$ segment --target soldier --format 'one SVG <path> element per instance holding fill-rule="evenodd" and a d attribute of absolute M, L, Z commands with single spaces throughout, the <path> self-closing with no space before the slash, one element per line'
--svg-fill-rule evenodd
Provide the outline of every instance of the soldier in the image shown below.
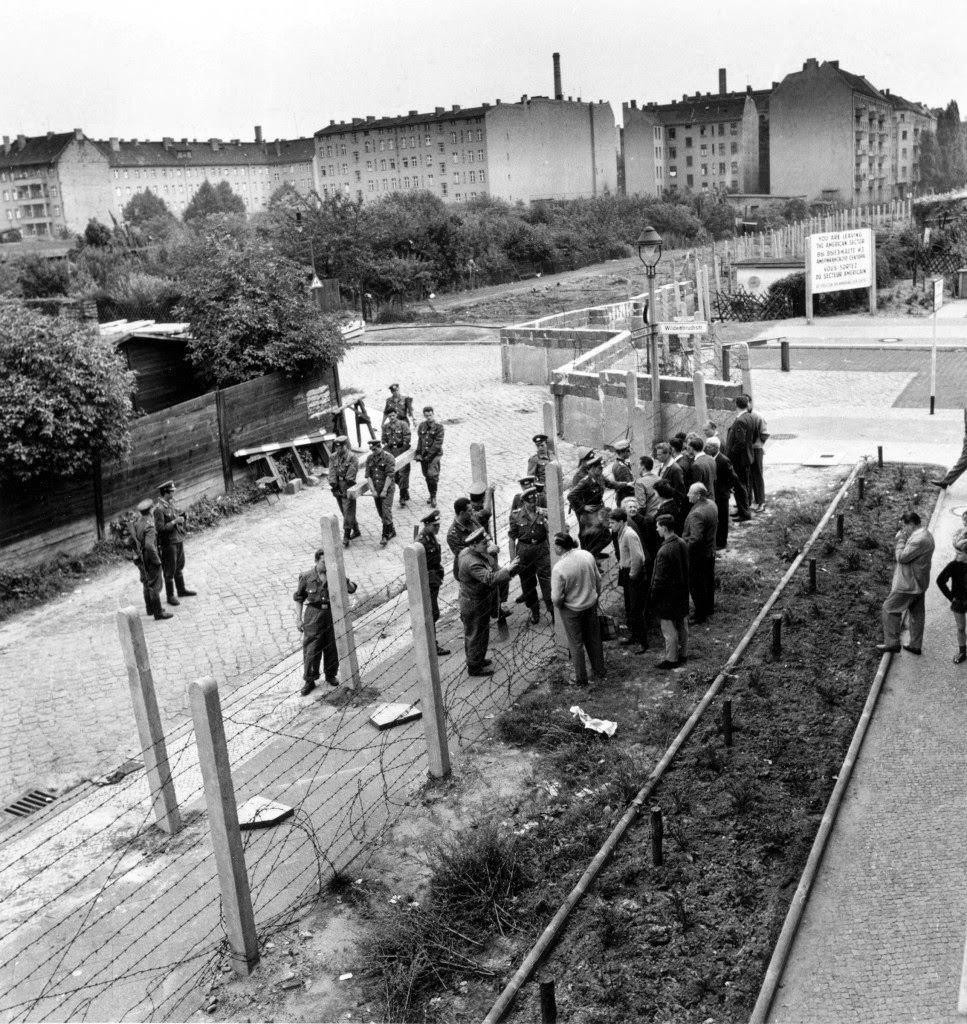
<path fill-rule="evenodd" d="M 385 450 L 394 457 L 401 455 L 410 450 L 411 442 L 411 433 L 409 425 L 405 417 L 399 417 L 394 409 L 388 409 L 382 428 L 382 440 Z M 409 491 L 410 463 L 408 463 L 393 475 L 399 491 L 399 507 L 405 508 L 409 499 Z"/>
<path fill-rule="evenodd" d="M 536 452 L 531 455 L 528 461 L 527 474 L 542 484 L 546 482 L 546 465 L 553 459 L 548 447 L 548 438 L 546 434 L 540 433 L 533 436 L 533 442 L 536 447 Z"/>
<path fill-rule="evenodd" d="M 551 600 L 550 577 L 551 569 L 546 510 L 537 506 L 538 492 L 532 485 L 523 492 L 520 506 L 511 513 L 508 535 L 516 541 L 516 550 L 520 568 L 520 579 L 524 602 L 530 612 L 532 623 L 540 622 L 539 602 L 537 592 L 538 583 L 548 613 L 553 617 L 553 606 Z"/>
<path fill-rule="evenodd" d="M 423 547 L 425 551 L 433 621 L 434 625 L 440 618 L 438 595 L 444 579 L 441 548 L 437 538 L 441 523 L 441 516 L 437 509 L 420 519 L 423 525 L 416 539 Z M 441 647 L 437 639 L 436 648 L 438 656 L 450 655 L 451 650 Z"/>
<path fill-rule="evenodd" d="M 414 459 L 420 463 L 429 493 L 428 504 L 435 507 L 442 458 L 444 435 L 444 426 L 435 420 L 433 407 L 427 405 L 423 410 L 423 420 L 417 428 L 417 445 Z"/>
<path fill-rule="evenodd" d="M 389 540 L 396 536 L 392 512 L 392 507 L 395 484 L 395 458 L 382 448 L 380 439 L 374 438 L 370 442 L 370 455 L 366 465 L 366 479 L 371 488 L 377 511 L 382 522 L 382 534 L 379 546 L 385 547 Z"/>
<path fill-rule="evenodd" d="M 400 384 L 394 383 L 388 387 L 391 393 L 385 404 L 383 413 L 384 421 L 391 408 L 396 414 L 398 419 L 408 423 L 413 416 L 413 401 L 412 397 L 400 395 Z"/>
<path fill-rule="evenodd" d="M 521 491 L 513 496 L 511 508 L 510 510 L 511 514 L 519 508 L 523 497 L 523 493 L 536 485 L 537 481 L 535 476 L 531 475 L 526 475 L 519 479 Z M 546 496 L 543 504 L 546 506 Z"/>
<path fill-rule="evenodd" d="M 587 466 L 589 461 L 597 457 L 596 451 L 592 448 L 584 446 L 579 446 L 577 450 L 578 458 L 578 464 L 575 472 L 571 480 L 568 490 L 573 490 L 587 475 Z"/>
<path fill-rule="evenodd" d="M 331 608 L 324 554 L 323 548 L 315 552 L 315 564 L 313 568 L 300 574 L 293 598 L 297 605 L 296 616 L 296 627 L 303 635 L 304 681 L 300 694 L 305 697 L 315 689 L 322 660 L 326 682 L 332 686 L 338 686 L 339 659 Z M 354 593 L 358 586 L 347 578 L 348 593 Z"/>
<path fill-rule="evenodd" d="M 356 499 L 348 493 L 356 484 L 359 466 L 358 459 L 349 446 L 347 435 L 339 435 L 334 440 L 334 446 L 328 469 L 329 482 L 334 496 L 344 520 L 343 546 L 348 548 L 352 539 L 362 536 L 356 518 Z"/>
<path fill-rule="evenodd" d="M 157 533 L 153 513 L 154 505 L 151 499 L 146 499 L 137 506 L 140 515 L 131 528 L 131 534 L 134 541 L 136 554 L 135 563 L 138 568 L 142 585 L 146 613 L 158 620 L 170 619 L 174 616 L 162 608 L 160 597 L 163 580 L 162 560 L 157 545 Z"/>
<path fill-rule="evenodd" d="M 597 557 L 611 540 L 608 512 L 603 503 L 605 483 L 602 468 L 602 458 L 596 455 L 586 461 L 586 476 L 569 492 L 568 499 L 579 520 L 579 539 L 582 548 L 589 551 Z"/>
<path fill-rule="evenodd" d="M 174 606 L 180 605 L 179 597 L 196 596 L 197 592 L 187 589 L 183 576 L 185 561 L 183 542 L 186 534 L 186 513 L 174 505 L 175 481 L 169 480 L 159 486 L 160 498 L 154 509 L 155 524 L 162 563 L 167 603 Z"/>
<path fill-rule="evenodd" d="M 614 461 L 609 468 L 606 478 L 608 485 L 613 487 L 623 483 L 633 483 L 634 475 L 630 462 L 631 458 L 631 445 L 629 440 L 621 439 L 613 445 L 616 456 Z"/>
<path fill-rule="evenodd" d="M 519 567 L 516 559 L 503 568 L 495 569 L 488 555 L 489 538 L 484 528 L 478 528 L 466 536 L 467 543 L 457 556 L 456 573 L 460 586 L 460 613 L 465 633 L 466 664 L 470 676 L 493 676 L 490 660 L 486 656 L 489 640 L 491 610 L 496 590 L 513 576 Z"/>
<path fill-rule="evenodd" d="M 454 501 L 455 518 L 448 531 L 447 538 L 447 543 L 454 557 L 454 573 L 456 576 L 456 560 L 459 553 L 466 545 L 466 538 L 479 527 L 475 517 L 470 499 L 466 497 L 460 497 Z"/>

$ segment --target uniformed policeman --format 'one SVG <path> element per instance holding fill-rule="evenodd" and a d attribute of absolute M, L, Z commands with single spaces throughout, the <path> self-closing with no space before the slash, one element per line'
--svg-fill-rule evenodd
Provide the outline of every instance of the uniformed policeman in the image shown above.
<path fill-rule="evenodd" d="M 577 447 L 578 465 L 569 485 L 568 490 L 573 490 L 587 475 L 587 466 L 589 461 L 597 456 L 596 451 L 592 448 L 585 446 Z"/>
<path fill-rule="evenodd" d="M 167 603 L 176 606 L 180 604 L 179 597 L 195 596 L 197 592 L 187 588 L 184 581 L 183 572 L 185 564 L 184 547 L 184 540 L 186 533 L 186 513 L 177 507 L 174 500 L 176 487 L 173 480 L 168 480 L 159 486 L 159 499 L 154 509 L 154 516 L 159 548 L 162 564 Z"/>
<path fill-rule="evenodd" d="M 493 506 L 493 492 L 481 481 L 474 480 L 470 486 L 469 495 L 473 517 L 476 523 L 492 536 Z M 493 613 L 493 617 L 503 620 L 509 616 L 510 612 L 505 606 L 509 593 L 509 584 L 505 581 L 496 589 Z M 499 550 L 493 539 L 487 549 L 493 568 L 497 569 Z M 488 489 L 490 493 L 488 502 Z"/>
<path fill-rule="evenodd" d="M 626 483 L 633 484 L 634 475 L 631 463 L 631 445 L 628 439 L 620 439 L 614 443 L 613 447 L 616 456 L 614 461 L 608 468 L 605 478 L 607 485 L 613 487 Z"/>
<path fill-rule="evenodd" d="M 532 486 L 523 491 L 521 505 L 511 514 L 508 535 L 516 541 L 516 551 L 520 566 L 520 579 L 524 602 L 531 614 L 531 621 L 536 624 L 540 621 L 539 603 L 537 591 L 538 583 L 548 613 L 553 617 L 550 582 L 551 569 L 546 510 L 537 506 L 538 490 Z"/>
<path fill-rule="evenodd" d="M 440 473 L 444 438 L 444 425 L 435 420 L 433 407 L 427 405 L 423 410 L 423 420 L 417 428 L 417 444 L 414 459 L 420 463 L 427 486 L 429 495 L 428 504 L 435 507 Z"/>
<path fill-rule="evenodd" d="M 416 539 L 425 549 L 433 621 L 434 625 L 440 618 L 438 595 L 444 579 L 441 548 L 437 538 L 441 525 L 441 517 L 438 509 L 421 518 L 422 527 Z M 438 656 L 450 655 L 450 650 L 442 647 L 437 639 L 436 648 Z"/>
<path fill-rule="evenodd" d="M 151 499 L 146 499 L 138 504 L 139 517 L 132 525 L 131 530 L 136 552 L 135 563 L 138 567 L 141 580 L 146 613 L 158 620 L 170 619 L 174 616 L 162 608 L 160 597 L 163 581 L 162 561 L 157 544 L 157 532 L 153 515 L 154 505 Z"/>
<path fill-rule="evenodd" d="M 328 476 L 333 495 L 343 516 L 343 546 L 348 548 L 352 539 L 361 536 L 356 517 L 356 498 L 351 496 L 348 491 L 356 485 L 359 466 L 358 458 L 350 447 L 347 435 L 339 435 L 334 440 L 328 470 Z"/>
<path fill-rule="evenodd" d="M 411 433 L 409 425 L 405 417 L 400 418 L 394 409 L 388 409 L 381 431 L 383 446 L 394 458 L 410 450 L 411 442 Z M 394 476 L 399 495 L 399 507 L 405 508 L 409 499 L 409 481 L 411 465 L 408 461 Z"/>
<path fill-rule="evenodd" d="M 299 693 L 304 696 L 315 690 L 322 660 L 326 682 L 334 687 L 338 685 L 339 659 L 331 608 L 324 554 L 323 548 L 315 552 L 315 564 L 313 568 L 300 574 L 293 598 L 297 605 L 296 614 L 296 627 L 303 635 L 304 685 Z M 347 586 L 350 593 L 354 593 L 358 587 L 347 577 Z"/>
<path fill-rule="evenodd" d="M 409 396 L 403 396 L 400 391 L 400 387 L 398 383 L 389 384 L 390 396 L 386 401 L 383 414 L 384 421 L 391 408 L 396 414 L 398 419 L 408 423 L 413 416 L 413 399 Z"/>
<path fill-rule="evenodd" d="M 370 455 L 366 465 L 366 479 L 369 483 L 382 524 L 382 535 L 379 546 L 385 547 L 389 540 L 396 536 L 392 512 L 393 499 L 395 487 L 395 458 L 383 449 L 379 439 L 373 438 L 370 442 Z"/>
<path fill-rule="evenodd" d="M 460 613 L 465 635 L 466 664 L 470 676 L 493 676 L 490 659 L 486 657 L 489 641 L 491 610 L 495 593 L 502 584 L 507 584 L 519 567 L 516 559 L 503 568 L 494 568 L 488 555 L 489 536 L 483 528 L 478 528 L 467 536 L 467 546 L 462 549 L 457 558 L 456 573 L 460 586 Z"/>
<path fill-rule="evenodd" d="M 603 476 L 601 456 L 595 455 L 585 461 L 586 474 L 569 493 L 568 500 L 578 516 L 579 526 L 579 538 L 582 548 L 589 551 L 596 556 L 600 554 L 611 540 L 608 512 L 603 503 L 605 484 Z"/>
<path fill-rule="evenodd" d="M 537 449 L 529 458 L 527 468 L 527 474 L 534 477 L 535 481 L 542 483 L 546 483 L 546 466 L 553 459 L 548 446 L 548 438 L 546 434 L 541 433 L 533 436 L 533 442 Z"/>
<path fill-rule="evenodd" d="M 513 513 L 520 506 L 524 492 L 529 488 L 534 487 L 537 481 L 535 476 L 531 475 L 525 475 L 519 479 L 521 491 L 513 496 L 510 512 Z"/>

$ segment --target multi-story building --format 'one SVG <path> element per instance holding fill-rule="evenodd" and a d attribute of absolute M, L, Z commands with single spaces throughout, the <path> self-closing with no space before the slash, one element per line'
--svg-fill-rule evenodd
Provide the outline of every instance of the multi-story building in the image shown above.
<path fill-rule="evenodd" d="M 585 197 L 616 191 L 617 173 L 614 144 L 615 124 L 611 106 L 606 102 L 587 103 L 562 96 L 559 64 L 556 54 L 554 66 L 555 98 L 523 96 L 519 103 L 484 103 L 474 108 L 438 107 L 430 114 L 412 110 L 405 116 L 378 118 L 372 115 L 331 123 L 315 134 L 320 193 L 323 197 L 342 194 L 365 203 L 393 192 L 428 190 L 447 202 L 458 202 L 489 195 L 512 202 Z"/>
<path fill-rule="evenodd" d="M 264 143 L 257 125 L 254 143 L 234 139 L 227 142 L 214 138 L 205 141 L 165 138 L 158 142 L 112 138 L 98 144 L 109 164 L 110 199 L 101 217 L 109 211 L 120 221 L 122 209 L 136 193 L 149 189 L 165 201 L 175 215 L 180 216 L 198 188 L 206 180 L 213 184 L 226 181 L 243 200 L 249 214 L 264 209 L 272 193 L 287 182 L 305 195 L 316 188 L 314 169 L 315 144 L 312 138 Z"/>
<path fill-rule="evenodd" d="M 813 57 L 803 64 L 802 70 L 786 76 L 773 91 L 770 103 L 770 170 L 772 191 L 788 194 L 805 194 L 810 201 L 825 200 L 851 205 L 885 202 L 909 190 L 915 169 L 919 181 L 918 152 L 920 131 L 933 128 L 932 118 L 925 109 L 877 90 L 865 77 L 841 70 L 837 60 L 820 63 Z"/>
<path fill-rule="evenodd" d="M 54 237 L 65 232 L 82 231 L 91 217 L 105 217 L 105 193 L 108 177 L 108 163 L 97 144 L 86 138 L 80 128 L 68 133 L 48 133 L 44 136 L 30 137 L 19 135 L 12 141 L 5 135 L 0 156 L 0 228 L 18 228 L 25 238 Z"/>
<path fill-rule="evenodd" d="M 622 152 L 626 195 L 640 195 L 709 191 L 757 192 L 768 190 L 768 182 L 762 182 L 763 153 L 768 154 L 769 90 L 727 92 L 725 69 L 719 69 L 719 93 L 684 94 L 681 100 L 663 104 L 648 102 L 640 106 L 635 99 L 622 104 Z"/>
<path fill-rule="evenodd" d="M 893 108 L 893 148 L 891 169 L 894 181 L 895 198 L 906 198 L 909 193 L 917 194 L 920 190 L 921 182 L 920 153 L 920 139 L 923 132 L 935 133 L 936 129 L 936 118 L 925 105 L 909 101 L 886 89 L 882 91 Z"/>

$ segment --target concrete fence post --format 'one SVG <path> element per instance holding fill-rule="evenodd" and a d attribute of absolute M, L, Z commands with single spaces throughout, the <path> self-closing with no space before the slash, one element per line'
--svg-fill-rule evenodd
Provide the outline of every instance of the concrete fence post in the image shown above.
<path fill-rule="evenodd" d="M 182 827 L 176 794 L 170 770 L 164 734 L 157 703 L 151 669 L 141 621 L 134 606 L 117 611 L 117 623 L 142 752 L 153 808 L 158 826 L 170 834 L 176 834 Z"/>
<path fill-rule="evenodd" d="M 556 443 L 558 435 L 558 428 L 555 407 L 552 401 L 543 402 L 543 432 L 548 437 L 550 450 L 556 451 Z"/>
<path fill-rule="evenodd" d="M 221 707 L 216 683 L 210 676 L 189 684 L 188 688 L 214 852 L 222 899 L 222 908 L 234 971 L 241 975 L 249 975 L 260 960 L 251 895 L 240 832 Z"/>
<path fill-rule="evenodd" d="M 748 343 L 744 342 L 739 342 L 732 345 L 731 349 L 735 359 L 735 362 L 741 372 L 743 389 L 744 393 L 751 397 L 753 396 L 749 351 Z"/>
<path fill-rule="evenodd" d="M 637 414 L 637 375 L 635 371 L 627 371 L 625 375 L 625 389 L 628 425 L 628 438 L 633 447 L 638 440 L 636 428 Z"/>
<path fill-rule="evenodd" d="M 427 748 L 430 776 L 440 779 L 448 777 L 451 772 L 435 632 L 428 578 L 425 550 L 421 544 L 415 543 L 404 547 L 404 562 L 415 659 L 421 685 L 421 709 Z"/>
<path fill-rule="evenodd" d="M 560 463 L 555 460 L 546 465 L 545 477 L 548 518 L 550 557 L 552 569 L 557 560 L 553 539 L 554 535 L 567 530 L 564 509 L 562 473 Z M 554 622 L 555 639 L 560 650 L 568 650 L 567 639 L 561 615 L 555 609 Z"/>
<path fill-rule="evenodd" d="M 353 627 L 341 539 L 340 521 L 336 516 L 322 516 L 320 523 L 332 617 L 341 672 L 346 672 L 343 677 L 350 689 L 357 690 L 360 685 L 360 674 Z"/>
<path fill-rule="evenodd" d="M 488 482 L 485 446 L 483 444 L 474 442 L 470 446 L 471 478 L 473 482 L 489 483 Z"/>

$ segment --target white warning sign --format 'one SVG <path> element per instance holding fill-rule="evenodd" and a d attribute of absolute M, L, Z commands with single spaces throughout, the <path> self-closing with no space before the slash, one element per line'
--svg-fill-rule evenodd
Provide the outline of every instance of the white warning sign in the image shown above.
<path fill-rule="evenodd" d="M 869 288 L 873 283 L 873 264 L 874 244 L 872 229 L 855 229 L 844 231 L 814 234 L 810 236 L 812 293 L 821 293 L 856 288 Z"/>

